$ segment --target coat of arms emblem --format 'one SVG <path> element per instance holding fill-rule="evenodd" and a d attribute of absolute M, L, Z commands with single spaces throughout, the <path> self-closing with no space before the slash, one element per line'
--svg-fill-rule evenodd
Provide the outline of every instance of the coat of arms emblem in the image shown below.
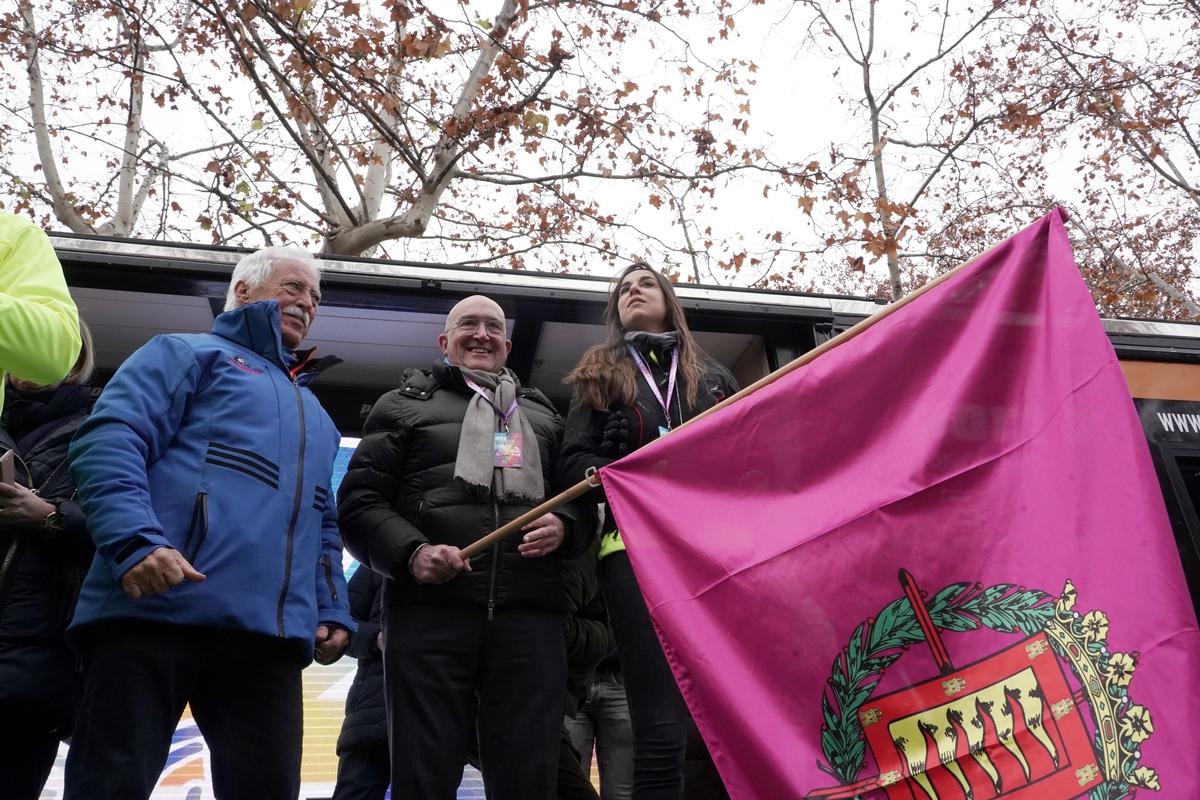
<path fill-rule="evenodd" d="M 1148 709 L 1133 703 L 1127 692 L 1139 654 L 1109 652 L 1107 616 L 1100 610 L 1082 614 L 1075 610 L 1076 590 L 1069 580 L 1059 597 L 1014 585 L 952 584 L 929 599 L 908 571 L 899 571 L 904 595 L 860 625 L 834 662 L 823 703 L 822 749 L 829 763 L 819 765 L 842 785 L 808 792 L 809 800 L 846 800 L 880 789 L 889 800 L 1071 800 L 1115 800 L 1132 796 L 1138 787 L 1159 790 L 1156 771 L 1140 764 L 1142 744 L 1154 730 Z M 970 665 L 955 667 L 942 639 L 942 631 L 971 631 L 985 628 L 1023 638 Z M 925 641 L 941 674 L 878 697 L 871 697 L 883 674 L 911 646 Z M 862 779 L 868 747 L 879 774 Z"/>

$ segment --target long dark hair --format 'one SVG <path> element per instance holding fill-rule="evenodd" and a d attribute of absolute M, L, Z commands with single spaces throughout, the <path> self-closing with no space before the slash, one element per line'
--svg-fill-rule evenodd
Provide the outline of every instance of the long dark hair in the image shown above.
<path fill-rule="evenodd" d="M 626 331 L 620 321 L 618 306 L 621 282 L 632 272 L 644 270 L 654 276 L 664 296 L 666 309 L 664 327 L 678 333 L 678 368 L 688 405 L 695 405 L 705 370 L 703 353 L 696 343 L 688 327 L 684 311 L 670 282 L 660 273 L 645 262 L 637 262 L 624 269 L 615 279 L 604 312 L 607 334 L 606 342 L 587 349 L 576 367 L 566 376 L 565 383 L 573 386 L 582 405 L 605 412 L 617 404 L 633 405 L 638 396 L 637 373 L 624 338 Z"/>

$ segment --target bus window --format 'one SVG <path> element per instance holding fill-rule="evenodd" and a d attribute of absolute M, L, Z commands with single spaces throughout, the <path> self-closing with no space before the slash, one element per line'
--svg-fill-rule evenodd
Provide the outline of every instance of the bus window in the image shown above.
<path fill-rule="evenodd" d="M 1165 501 L 1183 568 L 1187 579 L 1194 607 L 1200 610 L 1200 448 L 1194 446 L 1151 443 L 1151 447 L 1159 473 Z"/>

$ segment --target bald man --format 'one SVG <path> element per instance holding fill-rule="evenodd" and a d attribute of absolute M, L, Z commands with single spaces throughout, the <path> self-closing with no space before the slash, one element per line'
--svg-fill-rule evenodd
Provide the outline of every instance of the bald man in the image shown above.
<path fill-rule="evenodd" d="M 348 551 L 384 578 L 383 643 L 394 799 L 453 800 L 460 784 L 468 741 L 477 734 L 485 789 L 490 800 L 553 800 L 566 673 L 563 631 L 567 601 L 560 572 L 561 560 L 585 551 L 595 525 L 585 501 L 541 517 L 469 561 L 458 551 L 553 496 L 563 422 L 545 395 L 522 386 L 505 364 L 511 345 L 502 308 L 489 298 L 472 295 L 453 307 L 438 341 L 444 357 L 430 368 L 405 372 L 400 386 L 376 402 L 339 492 L 339 519 Z"/>

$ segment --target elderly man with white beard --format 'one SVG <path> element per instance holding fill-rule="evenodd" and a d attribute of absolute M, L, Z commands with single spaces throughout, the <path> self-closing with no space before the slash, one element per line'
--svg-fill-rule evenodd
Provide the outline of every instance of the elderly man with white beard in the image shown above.
<path fill-rule="evenodd" d="M 66 767 L 66 797 L 87 800 L 148 798 L 167 760 L 173 732 L 187 703 L 208 747 L 215 795 L 226 800 L 241 798 L 295 800 L 299 793 L 302 733 L 301 670 L 314 659 L 327 664 L 341 656 L 353 627 L 341 565 L 342 551 L 331 493 L 331 472 L 341 435 L 306 385 L 339 359 L 296 350 L 309 330 L 320 302 L 319 273 L 311 255 L 292 248 L 267 248 L 243 258 L 234 269 L 225 307 L 209 334 L 159 335 L 132 355 L 114 376 L 70 447 L 71 469 L 97 550 L 67 636 L 85 662 L 84 696 Z"/>

